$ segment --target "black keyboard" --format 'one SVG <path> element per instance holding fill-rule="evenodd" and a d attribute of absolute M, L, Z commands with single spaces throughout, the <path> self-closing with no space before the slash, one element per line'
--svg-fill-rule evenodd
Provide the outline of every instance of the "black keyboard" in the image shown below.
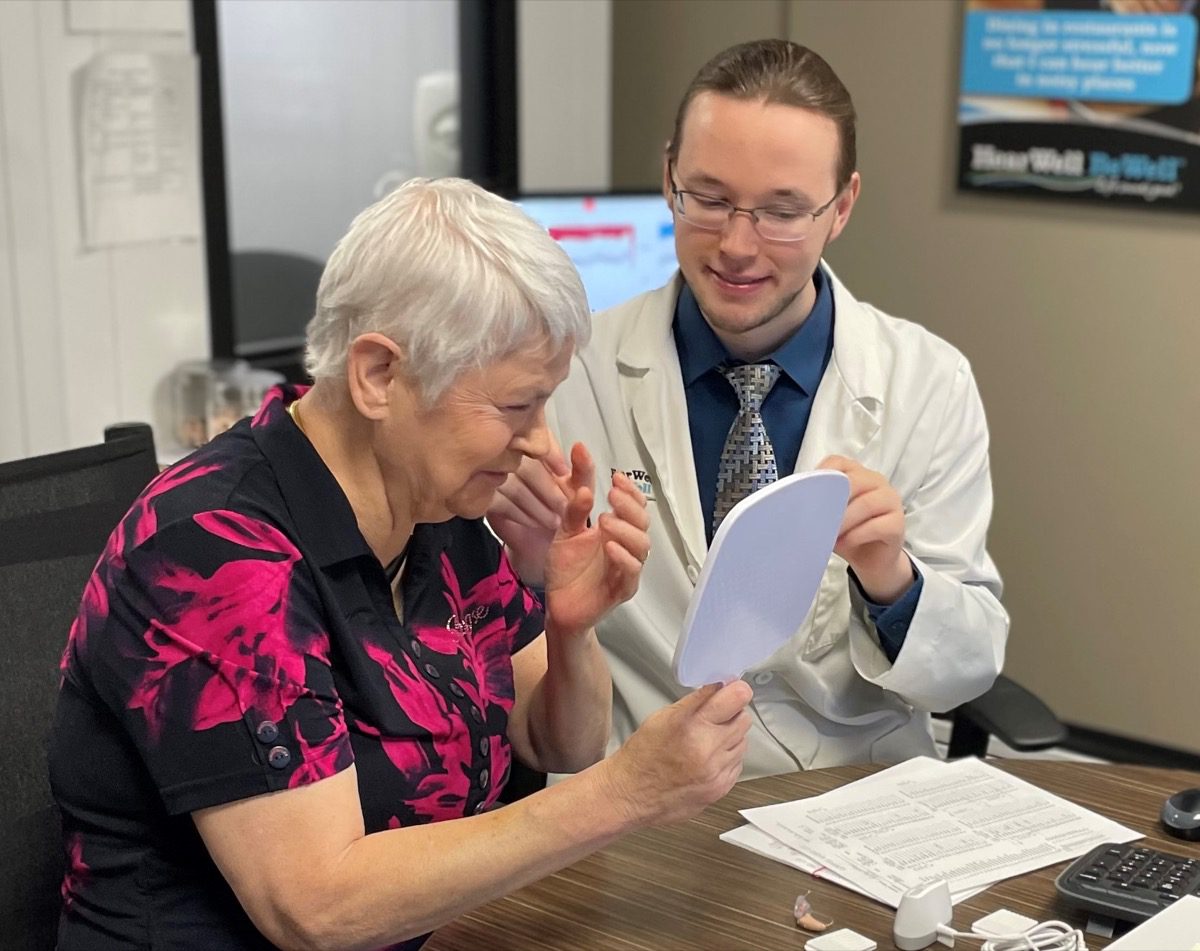
<path fill-rule="evenodd" d="M 1136 843 L 1120 844 L 1104 843 L 1075 860 L 1056 880 L 1057 891 L 1071 904 L 1101 915 L 1132 922 L 1142 922 L 1185 895 L 1200 894 L 1200 859 L 1164 852 Z"/>

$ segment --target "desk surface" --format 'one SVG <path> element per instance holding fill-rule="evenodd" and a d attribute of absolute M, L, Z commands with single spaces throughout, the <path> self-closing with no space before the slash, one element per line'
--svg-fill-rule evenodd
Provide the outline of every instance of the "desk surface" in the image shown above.
<path fill-rule="evenodd" d="M 688 822 L 636 832 L 550 877 L 484 906 L 437 931 L 425 951 L 459 951 L 521 949 L 727 949 L 801 949 L 809 936 L 795 926 L 791 910 L 796 894 L 807 890 L 818 913 L 875 939 L 881 949 L 891 948 L 892 909 L 717 839 L 719 834 L 742 824 L 738 809 L 801 798 L 824 792 L 877 770 L 876 766 L 855 766 L 770 777 L 738 784 L 724 799 Z M 1146 843 L 1172 852 L 1200 857 L 1200 845 L 1165 836 L 1156 819 L 1164 796 L 1183 788 L 1200 785 L 1200 774 L 1175 770 L 1037 760 L 996 760 L 998 767 L 1146 834 Z M 1005 907 L 1039 920 L 1058 918 L 1082 926 L 1085 918 L 1056 900 L 1053 881 L 1066 862 L 1001 883 L 955 907 L 954 925 L 961 928 L 990 911 Z M 1108 942 L 1089 935 L 1089 948 L 1103 948 Z"/>

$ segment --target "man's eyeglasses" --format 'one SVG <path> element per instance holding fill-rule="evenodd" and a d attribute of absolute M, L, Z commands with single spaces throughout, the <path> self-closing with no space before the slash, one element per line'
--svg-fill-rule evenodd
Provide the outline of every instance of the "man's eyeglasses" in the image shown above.
<path fill-rule="evenodd" d="M 827 203 L 812 211 L 785 204 L 780 204 L 754 208 L 739 207 L 725 200 L 697 192 L 681 189 L 676 185 L 673 167 L 670 173 L 674 210 L 684 221 L 701 230 L 722 231 L 738 212 L 749 216 L 759 236 L 765 240 L 787 242 L 803 240 L 811 233 L 819 217 L 832 206 L 841 193 L 841 188 Z"/>

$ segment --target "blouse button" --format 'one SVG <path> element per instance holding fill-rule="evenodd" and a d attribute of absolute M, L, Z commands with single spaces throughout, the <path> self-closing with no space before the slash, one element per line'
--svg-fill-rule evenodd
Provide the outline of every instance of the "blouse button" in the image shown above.
<path fill-rule="evenodd" d="M 488 781 L 490 777 L 489 770 L 485 768 L 480 771 L 479 778 L 479 787 L 482 789 L 488 789 Z"/>
<path fill-rule="evenodd" d="M 490 743 L 487 737 L 480 737 L 478 744 L 479 751 L 481 756 L 487 756 L 490 751 Z"/>
<path fill-rule="evenodd" d="M 422 652 L 422 646 L 419 640 L 415 638 L 410 638 L 410 645 L 412 652 L 415 656 L 420 657 Z"/>
<path fill-rule="evenodd" d="M 427 663 L 422 666 L 425 672 L 431 679 L 440 679 L 441 674 L 437 667 L 431 663 Z"/>
<path fill-rule="evenodd" d="M 256 736 L 259 741 L 264 744 L 272 744 L 278 738 L 279 732 L 277 725 L 271 721 L 267 720 L 260 723 L 256 730 Z"/>
<path fill-rule="evenodd" d="M 454 696 L 461 698 L 465 695 L 465 692 L 461 686 L 455 680 L 450 683 L 449 689 Z"/>
<path fill-rule="evenodd" d="M 268 761 L 271 767 L 282 770 L 290 764 L 291 755 L 288 749 L 282 746 L 275 746 L 268 752 Z"/>
<path fill-rule="evenodd" d="M 474 814 L 478 815 L 482 813 L 486 810 L 487 806 L 485 801 L 480 801 L 482 802 L 477 803 L 473 809 Z"/>
<path fill-rule="evenodd" d="M 470 716 L 478 723 L 483 723 L 484 718 L 482 713 L 477 706 L 470 706 Z"/>

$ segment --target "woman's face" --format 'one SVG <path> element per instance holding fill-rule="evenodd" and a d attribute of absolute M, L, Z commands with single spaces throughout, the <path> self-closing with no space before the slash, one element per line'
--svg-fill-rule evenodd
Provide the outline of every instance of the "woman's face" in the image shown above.
<path fill-rule="evenodd" d="M 410 418 L 402 424 L 410 437 L 398 446 L 398 462 L 409 474 L 417 522 L 442 521 L 455 516 L 474 519 L 484 515 L 498 489 L 525 457 L 544 458 L 552 442 L 545 418 L 545 403 L 554 389 L 566 378 L 572 353 L 570 344 L 556 349 L 549 342 L 535 342 L 529 347 L 484 367 L 462 373 L 431 408 L 411 403 Z M 420 450 L 407 454 L 406 448 Z"/>

